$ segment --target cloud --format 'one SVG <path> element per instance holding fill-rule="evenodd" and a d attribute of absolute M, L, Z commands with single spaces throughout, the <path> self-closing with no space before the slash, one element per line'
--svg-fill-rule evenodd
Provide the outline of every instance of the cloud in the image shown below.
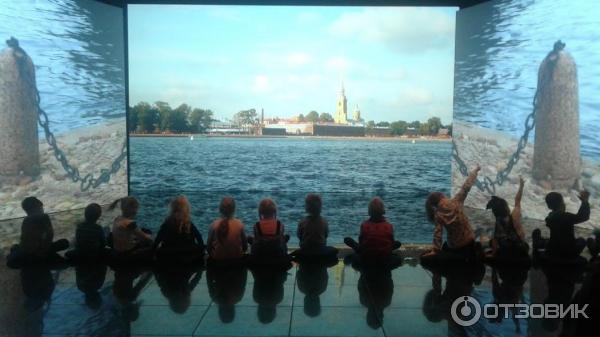
<path fill-rule="evenodd" d="M 418 53 L 430 50 L 443 49 L 452 46 L 454 39 L 454 20 L 452 16 L 431 8 L 385 8 L 369 8 L 358 12 L 344 13 L 330 25 L 329 32 L 337 37 L 356 38 L 369 43 L 381 43 L 397 52 L 406 53 Z"/>
<path fill-rule="evenodd" d="M 332 58 L 327 59 L 325 63 L 326 68 L 337 71 L 346 71 L 351 67 L 352 61 L 344 57 L 330 57 Z"/>
<path fill-rule="evenodd" d="M 270 82 L 269 77 L 268 77 L 264 75 L 258 75 L 254 77 L 254 79 L 252 87 L 252 91 L 259 93 L 263 93 L 269 91 L 271 86 L 270 87 Z"/>
<path fill-rule="evenodd" d="M 403 91 L 401 95 L 401 99 L 400 100 L 406 104 L 407 103 L 411 105 L 427 105 L 432 103 L 434 99 L 433 93 L 430 90 L 422 88 L 414 87 L 415 88 L 410 88 Z"/>
<path fill-rule="evenodd" d="M 291 66 L 301 66 L 306 65 L 312 62 L 312 57 L 310 54 L 301 52 L 295 52 L 293 53 L 289 53 L 286 58 L 286 63 Z"/>

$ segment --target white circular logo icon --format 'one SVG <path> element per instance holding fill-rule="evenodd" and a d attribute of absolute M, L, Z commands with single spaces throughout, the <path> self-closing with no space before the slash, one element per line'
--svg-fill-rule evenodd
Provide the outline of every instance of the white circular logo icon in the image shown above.
<path fill-rule="evenodd" d="M 476 323 L 479 319 L 481 315 L 481 307 L 479 303 L 475 298 L 468 296 L 461 296 L 455 300 L 452 304 L 451 309 L 451 315 L 454 322 L 462 326 L 467 327 L 472 325 Z"/>

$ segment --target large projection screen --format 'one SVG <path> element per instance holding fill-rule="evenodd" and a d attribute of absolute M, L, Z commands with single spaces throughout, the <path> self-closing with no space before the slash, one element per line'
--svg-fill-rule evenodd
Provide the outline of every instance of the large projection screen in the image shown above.
<path fill-rule="evenodd" d="M 17 218 L 25 215 L 19 203 L 26 197 L 35 196 L 43 202 L 47 213 L 85 207 L 90 202 L 106 204 L 127 194 L 127 159 L 125 114 L 126 110 L 125 98 L 123 9 L 91 0 L 44 1 L 1 1 L 0 14 L 0 127 L 0 219 Z"/>
<path fill-rule="evenodd" d="M 453 190 L 457 190 L 465 180 L 464 172 L 478 163 L 482 166 L 478 185 L 469 195 L 466 205 L 483 209 L 492 194 L 504 198 L 512 205 L 518 187 L 519 175 L 526 181 L 522 205 L 524 217 L 543 220 L 549 212 L 544 201 L 545 195 L 552 191 L 560 192 L 564 197 L 568 211 L 576 212 L 580 203 L 577 193 L 584 188 L 591 192 L 592 209 L 599 207 L 600 185 L 600 146 L 598 140 L 600 129 L 600 87 L 598 83 L 600 72 L 597 61 L 600 56 L 600 41 L 597 33 L 600 28 L 600 7 L 592 1 L 547 0 L 536 1 L 489 1 L 457 13 L 454 112 L 454 140 L 456 147 L 453 164 Z M 582 226 L 600 226 L 598 217 L 593 217 Z"/>

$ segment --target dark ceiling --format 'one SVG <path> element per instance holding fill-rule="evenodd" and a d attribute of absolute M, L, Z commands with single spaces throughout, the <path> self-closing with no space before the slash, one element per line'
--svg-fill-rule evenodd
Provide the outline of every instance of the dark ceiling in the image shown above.
<path fill-rule="evenodd" d="M 96 0 L 105 3 L 122 7 L 126 4 L 201 4 L 224 5 L 308 5 L 331 6 L 452 6 L 464 8 L 476 5 L 489 0 L 369 0 L 276 0 L 228 0 L 224 1 L 208 0 Z"/>

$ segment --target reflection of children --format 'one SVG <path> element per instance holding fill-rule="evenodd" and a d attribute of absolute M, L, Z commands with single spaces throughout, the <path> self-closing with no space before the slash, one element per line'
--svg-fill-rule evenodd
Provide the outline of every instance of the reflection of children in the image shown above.
<path fill-rule="evenodd" d="M 370 201 L 368 208 L 369 218 L 362 223 L 360 227 L 360 233 L 358 242 L 349 237 L 345 238 L 344 242 L 358 254 L 364 263 L 375 263 L 379 261 L 387 261 L 392 255 L 393 250 L 397 249 L 401 246 L 400 242 L 394 240 L 393 226 L 389 223 L 385 217 L 385 207 L 383 202 L 380 198 L 376 197 Z"/>
<path fill-rule="evenodd" d="M 119 203 L 122 214 L 114 219 L 112 230 L 112 243 L 114 251 L 119 255 L 123 256 L 148 255 L 151 251 L 152 238 L 150 234 L 145 232 L 137 226 L 135 220 L 139 207 L 138 201 L 133 197 L 125 197 L 115 201 L 111 204 L 109 209 L 114 209 Z"/>
<path fill-rule="evenodd" d="M 478 165 L 470 174 L 460 190 L 452 199 L 439 192 L 430 193 L 426 203 L 427 218 L 435 224 L 432 250 L 422 255 L 421 262 L 448 262 L 453 260 L 457 261 L 459 260 L 470 261 L 476 258 L 478 248 L 475 242 L 475 236 L 468 219 L 463 210 L 465 200 L 477 177 L 480 168 Z M 447 242 L 442 245 L 443 233 L 444 228 L 448 231 L 447 236 Z"/>
<path fill-rule="evenodd" d="M 521 221 L 521 200 L 523 192 L 524 181 L 520 176 L 520 182 L 518 191 L 515 197 L 515 205 L 512 213 L 509 207 L 507 201 L 499 197 L 493 196 L 486 206 L 486 209 L 491 209 L 496 219 L 495 225 L 494 236 L 491 242 L 492 250 L 491 257 L 501 256 L 502 257 L 520 257 L 527 254 L 529 249 L 525 240 L 525 236 Z"/>
<path fill-rule="evenodd" d="M 566 212 L 566 207 L 562 194 L 555 192 L 551 192 L 547 194 L 545 199 L 548 207 L 551 211 L 546 218 L 546 225 L 550 230 L 550 237 L 547 241 L 542 238 L 539 229 L 534 230 L 532 234 L 534 249 L 545 248 L 547 256 L 551 257 L 570 258 L 576 258 L 586 246 L 586 241 L 582 238 L 575 238 L 574 229 L 574 225 L 587 221 L 590 216 L 589 193 L 584 190 L 580 192 L 579 198 L 582 202 L 577 214 Z"/>
<path fill-rule="evenodd" d="M 22 202 L 22 207 L 27 215 L 23 220 L 21 230 L 20 243 L 12 248 L 8 263 L 11 266 L 16 266 L 22 263 L 46 262 L 56 253 L 68 248 L 69 242 L 65 239 L 61 239 L 54 242 L 54 231 L 49 216 L 44 213 L 43 203 L 38 199 L 34 197 L 27 197 Z"/>

